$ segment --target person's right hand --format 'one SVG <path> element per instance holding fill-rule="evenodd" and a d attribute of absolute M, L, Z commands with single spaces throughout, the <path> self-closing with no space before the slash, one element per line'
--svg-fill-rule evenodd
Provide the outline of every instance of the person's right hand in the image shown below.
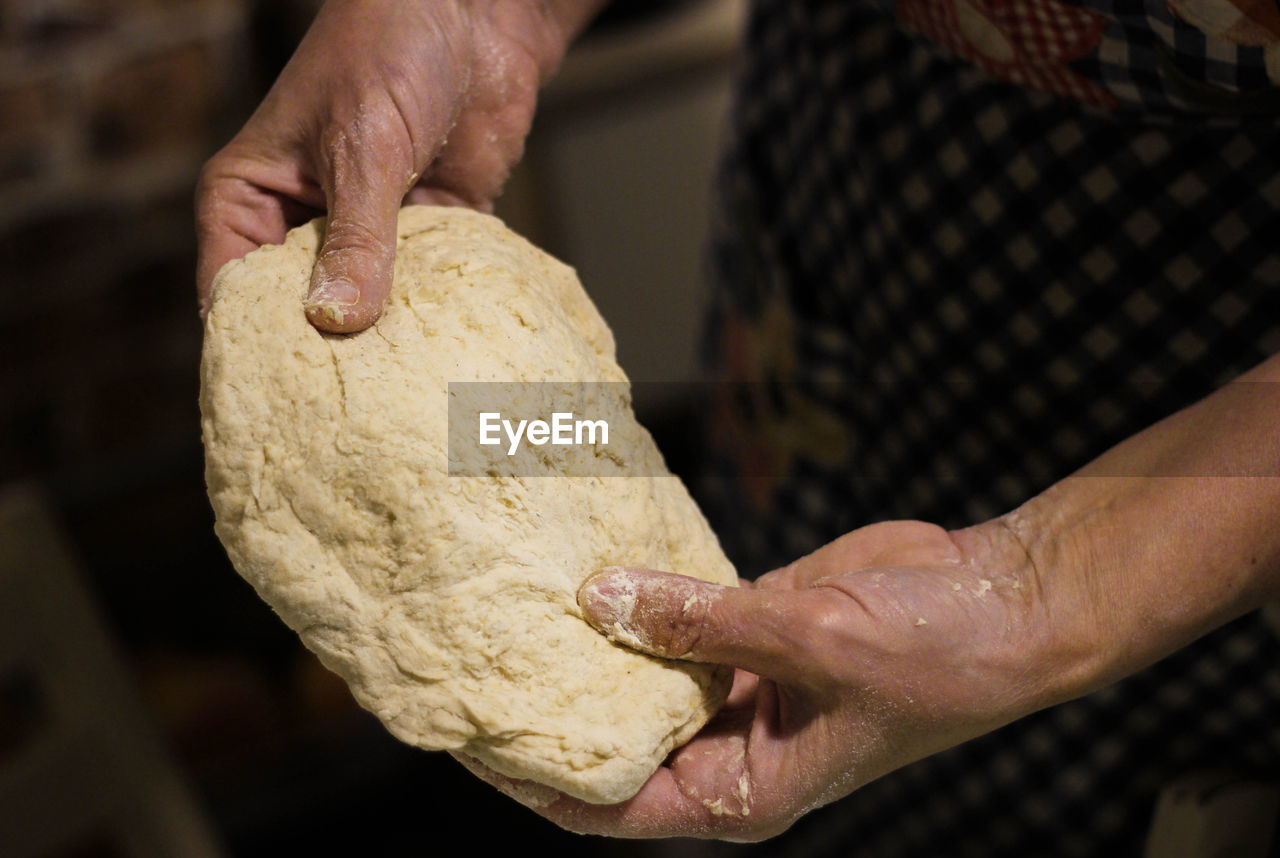
<path fill-rule="evenodd" d="M 1054 585 L 1059 602 L 1045 603 L 1046 584 L 1011 528 L 998 522 L 955 533 L 920 521 L 897 521 L 862 527 L 751 584 L 731 588 L 654 570 L 612 568 L 588 579 L 578 594 L 586 621 L 615 641 L 649 655 L 737 667 L 729 699 L 712 720 L 685 745 L 674 751 L 634 797 L 617 805 L 594 805 L 504 776 L 461 754 L 457 758 L 475 774 L 568 830 L 619 837 L 708 837 L 748 841 L 774 836 L 809 810 L 837 799 L 881 775 L 1078 692 L 1060 679 L 1078 675 L 1076 654 L 1095 639 L 1092 605 L 1077 604 L 1072 588 Z"/>
<path fill-rule="evenodd" d="M 320 329 L 336 332 L 360 331 L 378 318 L 391 283 L 398 209 L 405 201 L 489 208 L 523 149 L 539 88 L 555 69 L 569 41 L 599 5 L 601 0 L 484 0 L 329 0 L 277 81 L 243 129 L 204 166 L 197 191 L 197 287 L 201 316 L 207 312 L 212 278 L 223 265 L 264 244 L 281 242 L 287 230 L 320 213 L 328 213 L 327 229 L 306 300 L 307 317 Z"/>

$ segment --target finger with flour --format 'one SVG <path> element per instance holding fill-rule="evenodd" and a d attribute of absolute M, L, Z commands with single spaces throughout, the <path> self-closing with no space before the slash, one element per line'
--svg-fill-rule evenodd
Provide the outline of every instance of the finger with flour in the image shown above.
<path fill-rule="evenodd" d="M 662 657 L 733 666 L 761 676 L 798 682 L 819 681 L 812 657 L 814 631 L 823 628 L 809 619 L 826 615 L 841 597 L 824 589 L 792 590 L 767 590 L 717 585 L 689 577 L 645 569 L 611 567 L 591 576 L 579 590 L 578 600 L 589 623 L 610 638 L 637 650 Z"/>

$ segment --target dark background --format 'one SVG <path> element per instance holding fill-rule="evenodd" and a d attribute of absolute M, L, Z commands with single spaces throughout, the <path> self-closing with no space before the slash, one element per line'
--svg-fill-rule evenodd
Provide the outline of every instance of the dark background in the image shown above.
<path fill-rule="evenodd" d="M 0 486 L 26 485 L 45 500 L 62 542 L 99 611 L 146 716 L 229 856 L 425 854 L 464 836 L 481 850 L 555 848 L 560 856 L 652 854 L 655 847 L 582 838 L 562 833 L 464 773 L 447 756 L 411 750 L 388 737 L 235 574 L 215 538 L 203 483 L 197 402 L 200 328 L 195 309 L 192 192 L 199 165 L 237 130 L 289 55 L 310 14 L 309 4 L 236 0 L 7 0 L 0 8 L 0 477 Z M 0 657 L 0 803 L 6 765 L 18 765 L 48 711 L 40 683 Z M 68 832 L 52 856 L 126 855 L 109 824 Z M 616 28 L 661 4 L 622 4 L 601 27 Z M 662 854 L 688 854 L 672 843 Z"/>

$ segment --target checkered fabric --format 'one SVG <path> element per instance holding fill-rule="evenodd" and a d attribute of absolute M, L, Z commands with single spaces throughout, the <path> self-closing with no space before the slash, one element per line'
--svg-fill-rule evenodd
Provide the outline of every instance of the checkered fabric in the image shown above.
<path fill-rule="evenodd" d="M 840 0 L 758 0 L 751 19 L 732 149 L 725 160 L 715 259 L 720 282 L 706 352 L 719 377 L 747 384 L 716 388 L 713 471 L 700 496 L 734 561 L 749 576 L 779 566 L 856 527 L 877 520 L 915 517 L 960 527 L 1005 512 L 1144 426 L 1194 401 L 1280 349 L 1280 126 L 1268 69 L 1267 15 L 1244 0 L 1222 0 L 1258 27 L 1209 33 L 1193 14 L 1216 1 L 1070 4 L 1045 0 L 899 0 L 894 17 L 877 6 Z M 1248 616 L 1130 680 L 884 778 L 758 849 L 769 856 L 1112 856 L 1139 854 L 1159 786 L 1192 769 L 1228 767 L 1280 782 L 1280 646 L 1259 619 Z"/>

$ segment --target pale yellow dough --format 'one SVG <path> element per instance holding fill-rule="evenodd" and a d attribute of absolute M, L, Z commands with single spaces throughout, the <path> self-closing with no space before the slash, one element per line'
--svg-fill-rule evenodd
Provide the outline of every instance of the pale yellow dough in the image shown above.
<path fill-rule="evenodd" d="M 305 319 L 302 304 L 324 225 L 318 221 L 291 231 L 283 245 L 261 248 L 219 272 L 205 331 L 201 400 L 207 483 L 220 537 L 235 567 L 328 667 L 345 678 L 357 700 L 406 743 L 468 754 L 503 774 L 537 781 L 589 802 L 612 803 L 632 796 L 673 748 L 687 741 L 718 707 L 726 692 L 726 674 L 704 666 L 655 660 L 611 643 L 587 625 L 575 600 L 578 585 L 596 568 L 618 565 L 658 568 L 732 585 L 737 577 L 680 480 L 667 474 L 655 446 L 622 402 L 629 453 L 616 467 L 642 476 L 506 477 L 449 476 L 447 457 L 447 384 L 459 381 L 626 381 L 615 360 L 613 337 L 570 269 L 514 234 L 493 217 L 458 208 L 408 207 L 401 212 L 394 284 L 385 313 L 373 328 L 351 336 L 319 334 Z M 544 465 L 557 469 L 556 451 L 548 446 Z"/>

